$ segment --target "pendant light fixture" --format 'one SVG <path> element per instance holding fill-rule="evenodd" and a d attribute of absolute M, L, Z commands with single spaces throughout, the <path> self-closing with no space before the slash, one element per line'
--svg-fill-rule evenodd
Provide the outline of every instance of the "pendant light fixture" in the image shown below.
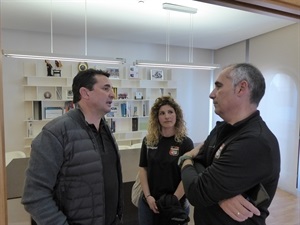
<path fill-rule="evenodd" d="M 87 0 L 85 0 L 85 51 L 84 56 L 67 55 L 63 54 L 54 54 L 53 51 L 53 12 L 52 14 L 53 5 L 52 0 L 51 0 L 50 23 L 50 54 L 31 52 L 12 51 L 2 50 L 2 54 L 6 57 L 17 58 L 25 59 L 44 60 L 56 60 L 61 61 L 82 62 L 92 63 L 111 64 L 123 64 L 127 61 L 126 60 L 122 58 L 110 58 L 104 57 L 86 56 L 88 55 L 87 50 Z"/>
<path fill-rule="evenodd" d="M 216 64 L 197 64 L 193 63 L 193 14 L 197 13 L 197 8 L 187 7 L 188 6 L 177 5 L 169 3 L 163 3 L 163 6 L 162 4 L 163 9 L 168 10 L 167 18 L 166 41 L 166 62 L 159 62 L 143 60 L 136 60 L 135 65 L 141 67 L 167 68 L 187 69 L 204 70 L 213 70 L 219 68 L 220 66 Z M 170 62 L 169 60 L 170 44 L 170 30 L 169 32 L 170 26 L 170 12 L 168 11 L 175 11 L 185 13 L 189 13 L 190 15 L 190 23 L 189 46 L 189 61 L 188 63 L 178 62 Z"/>

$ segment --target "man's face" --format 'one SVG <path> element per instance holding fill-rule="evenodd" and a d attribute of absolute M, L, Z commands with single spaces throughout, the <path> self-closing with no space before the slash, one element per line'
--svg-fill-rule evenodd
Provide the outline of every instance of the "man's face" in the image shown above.
<path fill-rule="evenodd" d="M 111 108 L 112 101 L 114 97 L 114 93 L 112 89 L 112 85 L 111 82 L 108 77 L 101 75 L 96 75 L 95 78 L 98 81 L 93 85 L 93 90 L 89 91 L 88 90 L 89 98 L 89 106 L 94 108 L 101 116 L 103 116 L 107 113 L 110 112 Z"/>
<path fill-rule="evenodd" d="M 209 97 L 213 100 L 213 102 L 215 109 L 215 113 L 225 120 L 236 110 L 236 106 L 238 103 L 236 97 L 236 88 L 233 86 L 232 79 L 228 78 L 227 74 L 228 75 L 231 69 L 229 68 L 226 69 L 220 73 L 215 82 L 215 86 L 214 90 L 210 93 Z"/>

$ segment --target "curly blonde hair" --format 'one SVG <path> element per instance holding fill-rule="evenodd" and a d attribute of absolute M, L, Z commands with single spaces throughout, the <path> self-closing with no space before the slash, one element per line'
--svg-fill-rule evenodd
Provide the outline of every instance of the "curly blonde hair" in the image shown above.
<path fill-rule="evenodd" d="M 178 103 L 170 96 L 163 96 L 156 99 L 155 102 L 152 107 L 150 112 L 150 116 L 148 126 L 148 133 L 146 136 L 146 144 L 149 146 L 153 146 L 157 145 L 161 137 L 161 126 L 159 122 L 158 116 L 160 108 L 165 105 L 168 105 L 174 109 L 176 114 L 175 133 L 175 141 L 180 142 L 182 142 L 187 135 L 186 122 L 184 121 L 183 114 L 182 110 Z"/>

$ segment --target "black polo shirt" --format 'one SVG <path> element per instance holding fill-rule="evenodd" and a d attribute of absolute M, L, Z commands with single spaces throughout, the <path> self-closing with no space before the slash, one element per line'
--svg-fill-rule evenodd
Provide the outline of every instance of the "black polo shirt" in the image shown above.
<path fill-rule="evenodd" d="M 96 138 L 101 156 L 102 160 L 103 168 L 104 183 L 105 197 L 105 225 L 111 225 L 115 221 L 117 213 L 118 203 L 118 196 L 119 184 L 118 180 L 117 161 L 117 157 L 113 141 L 105 128 L 105 123 L 102 119 L 99 126 L 99 132 L 93 124 L 89 124 Z"/>

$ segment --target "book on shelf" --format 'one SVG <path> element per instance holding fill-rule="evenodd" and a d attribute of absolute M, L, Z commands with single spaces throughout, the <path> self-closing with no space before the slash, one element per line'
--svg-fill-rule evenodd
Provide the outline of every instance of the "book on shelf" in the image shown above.
<path fill-rule="evenodd" d="M 34 113 L 33 117 L 34 115 L 34 120 L 41 120 L 42 118 L 42 110 L 41 101 L 34 101 L 33 104 Z"/>
<path fill-rule="evenodd" d="M 117 87 L 113 87 L 113 90 L 115 99 L 119 98 L 118 97 L 118 88 Z"/>
<path fill-rule="evenodd" d="M 116 130 L 116 124 L 114 120 L 112 119 L 111 118 L 110 124 L 110 128 L 112 133 L 114 133 Z"/>
<path fill-rule="evenodd" d="M 132 131 L 138 131 L 138 118 L 137 117 L 133 117 L 132 120 Z"/>
<path fill-rule="evenodd" d="M 121 116 L 123 117 L 127 117 L 127 104 L 125 103 L 121 103 Z"/>

